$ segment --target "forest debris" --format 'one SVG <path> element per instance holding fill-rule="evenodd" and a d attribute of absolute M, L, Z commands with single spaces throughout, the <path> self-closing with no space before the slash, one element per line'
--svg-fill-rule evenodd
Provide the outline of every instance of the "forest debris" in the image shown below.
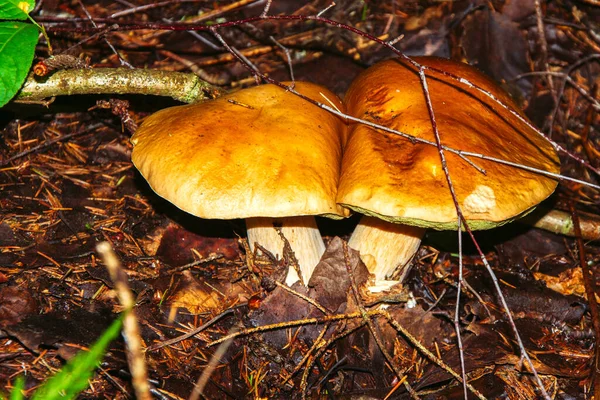
<path fill-rule="evenodd" d="M 583 280 L 583 271 L 579 268 L 570 268 L 562 272 L 557 276 L 545 274 L 538 272 L 534 272 L 533 274 L 535 278 L 546 283 L 547 287 L 555 291 L 564 295 L 575 295 L 585 299 L 587 299 Z M 600 297 L 598 293 L 596 295 L 596 300 L 600 302 Z"/>
<path fill-rule="evenodd" d="M 15 338 L 30 350 L 37 354 L 44 348 L 57 348 L 61 352 L 61 356 L 68 359 L 75 355 L 82 347 L 87 347 L 93 343 L 95 339 L 99 337 L 114 319 L 114 314 L 101 306 L 90 311 L 80 308 L 74 309 L 67 312 L 61 311 L 55 311 L 40 315 L 33 315 L 26 318 L 17 324 L 3 328 L 5 332 Z"/>
<path fill-rule="evenodd" d="M 39 312 L 39 304 L 33 296 L 31 291 L 26 288 L 14 286 L 2 286 L 0 289 L 0 328 L 6 327 L 17 323 Z"/>
<path fill-rule="evenodd" d="M 182 308 L 193 314 L 201 314 L 207 312 L 212 312 L 226 309 L 237 303 L 246 302 L 251 295 L 245 286 L 239 283 L 234 284 L 224 281 L 220 281 L 205 279 L 201 280 L 194 277 L 190 271 L 183 271 L 181 275 L 181 280 L 177 283 L 173 289 L 173 293 L 167 296 L 167 304 L 172 308 Z"/>

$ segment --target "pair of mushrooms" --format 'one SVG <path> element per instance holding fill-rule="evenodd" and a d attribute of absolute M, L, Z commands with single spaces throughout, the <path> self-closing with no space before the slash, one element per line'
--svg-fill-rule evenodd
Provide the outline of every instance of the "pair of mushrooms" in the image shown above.
<path fill-rule="evenodd" d="M 419 143 L 357 123 L 346 124 L 344 120 L 274 85 L 263 85 L 239 91 L 208 102 L 165 109 L 147 118 L 133 137 L 133 162 L 155 192 L 185 211 L 201 218 L 218 219 L 245 218 L 251 249 L 258 243 L 274 254 L 282 254 L 283 241 L 277 227 L 289 242 L 298 261 L 303 282 L 307 283 L 325 248 L 314 219 L 315 214 L 338 219 L 348 216 L 351 210 L 364 214 L 349 241 L 349 246 L 359 251 L 363 260 L 375 278 L 375 287 L 387 287 L 393 282 L 385 280 L 399 267 L 407 267 L 416 252 L 425 229 L 457 229 L 457 215 L 436 146 Z M 431 73 L 428 77 L 429 90 L 442 143 L 453 149 L 474 152 L 555 173 L 559 173 L 559 160 L 551 144 L 524 122 L 487 96 L 441 74 Z M 331 103 L 349 115 L 435 142 L 434 134 L 417 72 L 413 66 L 402 60 L 387 60 L 367 69 L 352 82 L 343 103 L 327 89 L 310 83 L 296 82 L 295 90 L 322 103 Z M 554 191 L 558 182 L 545 176 L 485 160 L 475 160 L 483 174 L 458 155 L 445 151 L 447 164 L 459 204 L 472 230 L 493 228 L 527 213 Z M 518 113 L 518 107 L 499 87 L 472 67 L 443 59 L 422 56 L 417 62 L 461 77 L 491 93 Z M 285 282 L 290 285 L 301 279 L 291 267 Z"/>

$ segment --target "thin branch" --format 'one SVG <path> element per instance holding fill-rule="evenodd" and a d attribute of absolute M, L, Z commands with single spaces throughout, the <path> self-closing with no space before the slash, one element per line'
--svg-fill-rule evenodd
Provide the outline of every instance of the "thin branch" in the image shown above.
<path fill-rule="evenodd" d="M 333 314 L 318 318 L 308 318 L 300 320 L 293 320 L 270 325 L 260 326 L 253 328 L 245 329 L 222 337 L 206 344 L 207 348 L 221 343 L 232 338 L 279 329 L 316 324 L 325 324 L 331 322 L 353 319 L 360 318 L 363 316 L 361 312 L 352 312 L 354 313 L 342 314 Z"/>
<path fill-rule="evenodd" d="M 559 88 L 557 93 L 557 97 L 558 101 L 556 102 L 552 111 L 549 126 L 549 132 L 548 136 L 552 138 L 554 122 L 558 113 L 559 108 L 561 103 L 561 99 L 564 93 L 564 90 L 567 82 L 566 80 L 562 80 Z M 591 61 L 600 59 L 600 54 L 594 54 L 579 60 L 571 65 L 564 71 L 565 75 L 569 76 L 572 72 L 579 68 L 583 65 Z M 572 158 L 576 160 L 581 164 L 583 159 L 577 160 L 574 155 Z"/>
<path fill-rule="evenodd" d="M 104 42 L 108 45 L 112 52 L 116 55 L 119 60 L 121 64 L 121 66 L 126 66 L 127 68 L 134 69 L 134 67 L 128 62 L 124 59 L 116 49 L 105 36 L 103 38 Z M 98 27 L 96 23 L 81 0 L 78 0 L 78 2 L 88 19 L 94 27 Z"/>
<path fill-rule="evenodd" d="M 211 32 L 215 37 L 225 48 L 229 52 L 242 62 L 242 64 L 250 70 L 255 78 L 257 86 L 260 83 L 260 79 L 257 77 L 260 75 L 260 71 L 258 69 L 246 56 L 241 53 L 235 48 L 229 45 L 217 31 L 216 29 L 210 29 Z"/>
<path fill-rule="evenodd" d="M 466 368 L 465 366 L 464 351 L 460 327 L 460 304 L 464 270 L 463 259 L 462 229 L 462 221 L 457 218 L 457 235 L 459 254 L 459 275 L 457 285 L 457 290 L 455 311 L 454 320 L 454 327 L 457 337 L 457 342 L 459 353 L 459 357 L 461 369 L 461 374 L 463 381 L 463 390 L 464 398 L 468 400 Z"/>
<path fill-rule="evenodd" d="M 313 352 L 321 347 L 322 347 L 322 343 L 321 343 L 331 324 L 325 324 L 321 331 L 308 351 L 304 354 L 302 359 L 294 368 L 283 382 L 281 382 L 281 385 L 285 385 L 302 367 L 312 356 Z"/>
<path fill-rule="evenodd" d="M 192 3 L 202 2 L 205 0 L 165 0 L 167 1 L 157 2 L 153 3 L 139 6 L 131 5 L 128 9 L 113 13 L 108 18 L 117 18 L 129 15 L 143 11 L 146 11 L 154 8 L 158 8 L 169 5 L 173 4 Z"/>
<path fill-rule="evenodd" d="M 415 67 L 419 71 L 433 71 L 450 78 L 482 93 L 497 103 L 539 135 L 545 138 L 558 151 L 567 155 L 600 175 L 600 171 L 585 161 L 549 139 L 525 118 L 520 114 L 504 103 L 493 94 L 461 77 L 443 70 L 431 67 L 423 66 L 419 64 L 382 40 L 356 28 L 327 19 L 318 17 L 293 16 L 275 16 L 263 18 L 255 17 L 244 20 L 250 22 L 263 19 L 302 20 L 315 20 L 354 32 L 389 48 L 395 53 Z M 425 143 L 431 145 L 436 145 L 435 143 L 367 121 L 347 115 L 341 112 L 302 95 L 291 88 L 263 74 L 252 64 L 236 50 L 231 48 L 217 32 L 218 28 L 222 26 L 237 26 L 240 21 L 233 21 L 220 24 L 216 24 L 208 28 L 231 53 L 258 79 L 277 85 L 314 104 L 332 113 L 352 121 L 359 122 L 372 127 L 404 137 L 414 142 Z M 600 186 L 583 181 L 527 166 L 476 153 L 454 150 L 442 145 L 442 149 L 453 152 L 463 159 L 467 155 L 492 161 L 563 180 L 572 181 L 592 187 L 600 190 Z M 468 163 L 474 166 L 473 162 Z"/>
<path fill-rule="evenodd" d="M 457 335 L 457 339 L 461 368 L 461 372 L 463 379 L 463 387 L 465 398 L 467 400 L 466 375 L 464 361 L 464 353 L 458 320 L 459 309 L 463 267 L 462 262 L 462 232 L 461 227 L 462 213 L 449 171 L 447 165 L 444 151 L 440 135 L 437 126 L 437 122 L 429 92 L 427 79 L 423 69 L 419 69 L 419 77 L 423 91 L 427 108 L 431 123 L 432 130 L 434 135 L 441 163 L 448 185 L 449 190 L 453 200 L 457 214 L 457 234 L 459 238 L 459 276 L 456 305 L 455 318 L 455 330 Z"/>
<path fill-rule="evenodd" d="M 185 334 L 172 339 L 161 342 L 148 347 L 146 350 L 148 352 L 157 350 L 163 347 L 171 345 L 187 339 L 192 337 L 196 335 L 209 327 L 224 317 L 229 315 L 233 313 L 233 309 L 228 309 L 221 313 L 216 316 L 199 327 L 194 329 L 189 332 Z"/>
<path fill-rule="evenodd" d="M 543 17 L 540 0 L 535 0 L 534 2 L 536 14 L 536 19 L 538 32 L 538 36 L 540 41 L 542 64 L 545 72 L 550 72 L 548 61 L 548 47 L 545 32 Z M 557 95 L 554 89 L 554 83 L 551 75 L 547 75 L 546 77 L 551 94 L 553 99 L 556 105 L 558 101 Z"/>
<path fill-rule="evenodd" d="M 294 290 L 288 286 L 277 281 L 275 281 L 275 284 L 291 294 L 300 298 L 313 306 L 326 315 L 330 315 L 329 314 L 326 309 L 313 299 L 298 292 Z"/>
<path fill-rule="evenodd" d="M 595 342 L 595 354 L 593 367 L 590 376 L 593 386 L 594 399 L 600 399 L 600 313 L 598 309 L 598 304 L 596 298 L 597 289 L 594 275 L 586 261 L 585 248 L 584 248 L 578 214 L 573 205 L 571 205 L 571 212 L 574 224 L 580 267 L 582 271 L 584 286 L 596 339 Z"/>
<path fill-rule="evenodd" d="M 352 291 L 355 303 L 367 325 L 379 349 L 399 380 L 404 381 L 404 385 L 407 391 L 414 397 L 418 398 L 413 388 L 406 382 L 404 373 L 400 370 L 387 350 L 379 334 L 378 330 L 373 321 L 369 316 L 361 300 L 349 259 L 348 247 L 346 241 L 343 242 L 344 262 L 348 276 L 349 276 L 351 292 Z"/>
<path fill-rule="evenodd" d="M 276 44 L 279 48 L 281 48 L 284 53 L 286 57 L 287 62 L 290 74 L 290 79 L 292 82 L 292 86 L 296 85 L 295 84 L 295 80 L 293 66 L 291 55 L 289 49 L 280 43 L 272 36 L 270 36 L 270 40 Z"/>
<path fill-rule="evenodd" d="M 450 174 L 447 165 L 444 151 L 438 129 L 432 102 L 428 88 L 427 79 L 424 70 L 420 67 L 419 75 L 431 123 L 432 128 L 438 149 L 442 166 L 454 204 L 457 214 L 457 219 L 462 221 L 474 244 L 488 270 L 488 273 L 495 285 L 496 292 L 500 299 L 504 310 L 514 335 L 520 349 L 521 355 L 526 361 L 544 398 L 550 400 L 550 396 L 548 395 L 542 382 L 525 348 L 506 301 L 499 285 L 497 279 L 484 254 L 480 249 L 479 245 L 474 237 L 466 219 L 463 214 L 456 195 Z"/>
<path fill-rule="evenodd" d="M 266 0 L 264 9 L 263 10 L 260 16 L 263 18 L 266 18 L 268 15 L 269 10 L 272 2 L 272 0 Z"/>
<path fill-rule="evenodd" d="M 520 74 L 511 80 L 515 80 L 530 76 L 546 75 L 559 77 L 563 79 L 568 83 L 575 89 L 587 100 L 591 103 L 593 108 L 600 111 L 600 101 L 591 95 L 583 88 L 574 81 L 568 74 L 563 72 L 541 71 L 536 71 Z"/>
<path fill-rule="evenodd" d="M 320 17 L 328 11 L 335 6 L 336 6 L 336 4 L 335 2 L 331 2 L 329 5 L 318 13 L 317 14 L 317 15 L 315 16 Z"/>
<path fill-rule="evenodd" d="M 577 237 L 574 221 L 571 214 L 560 210 L 551 210 L 540 216 L 536 213 L 527 216 L 521 221 L 529 224 L 536 228 L 543 229 L 558 234 L 573 237 Z M 600 219 L 595 215 L 589 215 L 585 217 L 579 216 L 579 228 L 582 239 L 587 240 L 600 240 Z"/>
<path fill-rule="evenodd" d="M 242 20 L 225 22 L 220 24 L 214 24 L 209 27 L 205 26 L 195 26 L 185 25 L 185 30 L 209 30 L 214 31 L 223 28 L 241 25 L 264 20 L 272 20 L 305 21 L 310 20 L 319 22 L 352 32 L 384 46 L 419 70 L 433 71 L 442 75 L 448 77 L 473 89 L 493 100 L 497 104 L 501 106 L 511 114 L 525 124 L 539 135 L 549 140 L 553 147 L 558 151 L 566 155 L 591 170 L 600 176 L 600 170 L 592 166 L 584 160 L 566 149 L 557 143 L 549 139 L 525 118 L 521 114 L 514 110 L 488 91 L 472 83 L 466 79 L 446 71 L 431 67 L 422 66 L 388 43 L 355 27 L 325 18 L 315 16 L 293 15 L 283 15 L 279 16 L 260 16 L 247 18 Z M 128 26 L 127 29 L 154 29 L 183 30 L 184 27 L 175 24 L 170 26 L 165 26 L 161 24 L 141 24 Z"/>

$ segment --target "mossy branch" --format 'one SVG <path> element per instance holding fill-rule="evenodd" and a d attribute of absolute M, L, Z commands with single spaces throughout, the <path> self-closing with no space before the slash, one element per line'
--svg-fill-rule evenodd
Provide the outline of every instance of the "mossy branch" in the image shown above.
<path fill-rule="evenodd" d="M 216 97 L 220 94 L 221 90 L 201 79 L 193 74 L 177 72 L 146 69 L 106 68 L 96 68 L 92 69 L 76 69 L 58 70 L 47 78 L 38 78 L 30 74 L 22 88 L 14 100 L 27 101 L 39 101 L 56 96 L 69 95 L 104 94 L 137 94 L 161 96 L 166 96 L 185 103 L 191 103 Z"/>
<path fill-rule="evenodd" d="M 541 210 L 532 213 L 524 218 L 522 222 L 537 228 L 558 234 L 576 238 L 575 226 L 571 214 L 560 210 Z M 579 218 L 580 222 L 581 237 L 585 240 L 600 240 L 600 218 L 594 215 L 582 213 Z"/>

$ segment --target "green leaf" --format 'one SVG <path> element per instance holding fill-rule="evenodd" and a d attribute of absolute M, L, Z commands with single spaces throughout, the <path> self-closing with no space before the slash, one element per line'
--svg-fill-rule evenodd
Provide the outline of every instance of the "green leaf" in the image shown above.
<path fill-rule="evenodd" d="M 102 359 L 109 344 L 113 340 L 119 335 L 122 323 L 122 318 L 116 319 L 111 325 L 88 351 L 79 353 L 72 359 L 58 372 L 44 383 L 35 393 L 30 400 L 63 400 L 76 398 L 79 393 L 87 388 L 89 379 L 91 379 L 98 364 Z"/>
<path fill-rule="evenodd" d="M 25 386 L 25 381 L 22 376 L 19 376 L 15 381 L 13 388 L 10 395 L 10 400 L 23 400 L 24 396 L 22 392 L 24 390 Z"/>
<path fill-rule="evenodd" d="M 37 44 L 39 31 L 34 25 L 20 22 L 0 22 L 0 107 L 6 104 L 18 91 L 25 79 L 32 63 L 36 44 Z"/>
<path fill-rule="evenodd" d="M 35 0 L 0 0 L 0 19 L 11 20 L 24 20 L 28 19 L 28 14 L 34 9 L 35 5 Z"/>

